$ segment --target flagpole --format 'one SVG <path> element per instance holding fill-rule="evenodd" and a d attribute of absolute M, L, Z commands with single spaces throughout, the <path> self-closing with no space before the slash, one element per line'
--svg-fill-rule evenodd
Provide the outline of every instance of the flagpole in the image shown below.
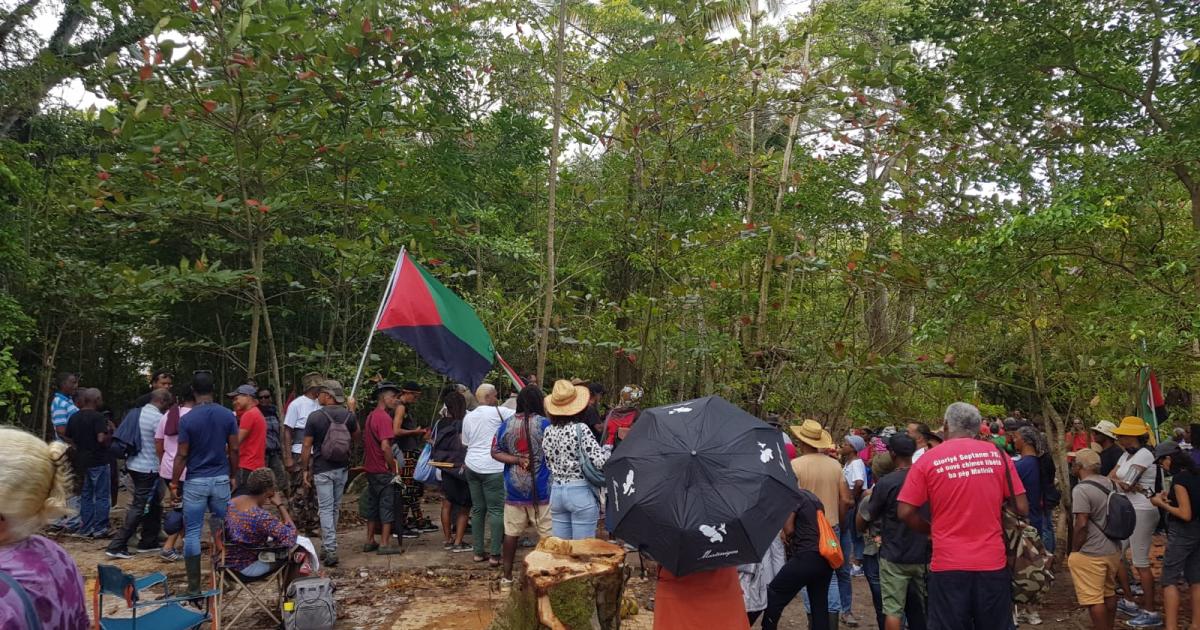
<path fill-rule="evenodd" d="M 402 246 L 390 275 L 378 308 L 366 338 L 364 349 L 357 368 L 350 392 L 349 397 L 354 398 L 369 352 L 371 343 L 385 307 L 391 295 L 406 252 L 406 247 Z"/>

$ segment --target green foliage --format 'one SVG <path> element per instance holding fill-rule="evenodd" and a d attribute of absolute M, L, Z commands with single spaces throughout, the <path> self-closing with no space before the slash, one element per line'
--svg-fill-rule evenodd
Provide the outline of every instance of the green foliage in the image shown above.
<path fill-rule="evenodd" d="M 573 4 L 564 55 L 563 154 L 556 202 L 558 258 L 548 375 L 644 385 L 650 404 L 718 392 L 757 412 L 817 417 L 838 427 L 934 418 L 954 398 L 978 401 L 990 415 L 1016 406 L 1037 414 L 1114 418 L 1131 410 L 1135 369 L 1152 364 L 1167 388 L 1192 389 L 1200 337 L 1200 150 L 1197 142 L 1200 11 L 1191 2 L 1146 6 L 1110 1 L 900 2 L 896 0 L 825 0 L 804 14 L 772 15 L 773 3 L 609 0 Z M 71 72 L 113 104 L 90 112 L 50 109 L 30 118 L 20 142 L 0 143 L 0 341 L 0 413 L 38 427 L 53 371 L 76 368 L 120 405 L 142 387 L 137 373 L 166 365 L 184 377 L 194 368 L 213 368 L 224 387 L 252 377 L 286 392 L 309 369 L 350 380 L 392 263 L 402 245 L 477 308 L 502 354 L 522 373 L 534 366 L 543 286 L 555 16 L 543 3 L 335 2 L 317 7 L 280 0 L 198 1 L 184 5 L 116 2 L 105 10 L 152 20 L 143 39 Z M 437 381 L 406 347 L 379 339 L 368 362 L 368 376 Z"/>

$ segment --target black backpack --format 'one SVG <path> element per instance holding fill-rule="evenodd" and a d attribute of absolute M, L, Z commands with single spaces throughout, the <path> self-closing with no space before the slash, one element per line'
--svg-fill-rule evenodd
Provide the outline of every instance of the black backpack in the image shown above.
<path fill-rule="evenodd" d="M 1136 524 L 1136 513 L 1130 499 L 1117 490 L 1115 486 L 1111 489 L 1107 488 L 1095 481 L 1085 480 L 1080 482 L 1097 488 L 1106 493 L 1106 517 L 1103 524 L 1096 523 L 1106 537 L 1114 541 L 1123 541 L 1129 538 L 1134 531 Z"/>

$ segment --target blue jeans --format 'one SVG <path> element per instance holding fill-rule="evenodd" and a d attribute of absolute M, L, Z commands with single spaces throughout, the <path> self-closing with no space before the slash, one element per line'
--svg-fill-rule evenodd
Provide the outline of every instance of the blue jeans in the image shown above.
<path fill-rule="evenodd" d="M 836 570 L 830 577 L 830 582 L 827 594 L 827 612 L 842 613 L 841 602 L 841 598 L 839 592 L 839 582 Z M 801 591 L 802 598 L 806 612 L 811 614 L 811 605 L 808 597 L 807 588 Z M 834 532 L 841 540 L 840 531 L 840 526 L 833 526 Z M 846 566 L 847 562 L 842 565 Z"/>
<path fill-rule="evenodd" d="M 884 616 L 882 610 L 882 597 L 880 581 L 880 574 L 879 559 L 878 555 L 868 555 L 864 554 L 862 561 L 863 571 L 869 586 L 876 617 L 877 623 L 879 630 L 884 630 Z"/>
<path fill-rule="evenodd" d="M 228 475 L 203 478 L 187 478 L 183 485 L 183 513 L 185 524 L 184 553 L 185 557 L 199 556 L 201 552 L 201 538 L 206 510 L 211 513 L 210 528 L 214 538 L 223 532 L 224 522 L 231 493 L 230 480 Z"/>
<path fill-rule="evenodd" d="M 1053 554 L 1055 550 L 1056 537 L 1055 537 L 1054 520 L 1052 513 L 1043 513 L 1041 519 L 1039 530 L 1041 534 L 1044 545 L 1046 549 L 1049 553 Z"/>
<path fill-rule="evenodd" d="M 599 515 L 599 505 L 591 487 L 585 479 L 562 483 L 554 483 L 551 492 L 550 502 L 553 536 L 563 539 L 572 540 L 595 538 Z"/>
<path fill-rule="evenodd" d="M 109 527 L 109 515 L 111 506 L 110 495 L 110 489 L 111 481 L 109 464 L 88 468 L 84 476 L 80 500 L 80 519 L 79 534 L 86 535 L 107 531 Z"/>
<path fill-rule="evenodd" d="M 848 614 L 852 608 L 851 560 L 853 556 L 853 535 L 855 510 L 851 509 L 847 513 L 846 519 L 847 527 L 840 527 L 839 538 L 844 558 L 843 565 L 834 572 L 838 585 L 839 603 L 840 607 L 839 612 Z"/>
<path fill-rule="evenodd" d="M 340 512 L 341 501 L 348 477 L 348 468 L 339 468 L 330 471 L 314 474 L 313 479 L 318 505 L 318 510 L 322 539 L 322 552 L 327 554 L 336 552 L 337 548 L 336 530 Z M 390 540 L 384 542 L 390 544 Z"/>

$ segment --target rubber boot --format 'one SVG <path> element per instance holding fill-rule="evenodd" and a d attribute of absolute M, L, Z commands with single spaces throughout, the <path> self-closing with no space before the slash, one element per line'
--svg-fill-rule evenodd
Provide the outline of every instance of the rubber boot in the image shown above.
<path fill-rule="evenodd" d="M 185 565 L 187 580 L 187 592 L 183 595 L 198 595 L 201 591 L 201 556 L 185 556 Z"/>
<path fill-rule="evenodd" d="M 840 612 L 829 612 L 829 626 L 830 630 L 839 630 L 840 620 Z"/>

